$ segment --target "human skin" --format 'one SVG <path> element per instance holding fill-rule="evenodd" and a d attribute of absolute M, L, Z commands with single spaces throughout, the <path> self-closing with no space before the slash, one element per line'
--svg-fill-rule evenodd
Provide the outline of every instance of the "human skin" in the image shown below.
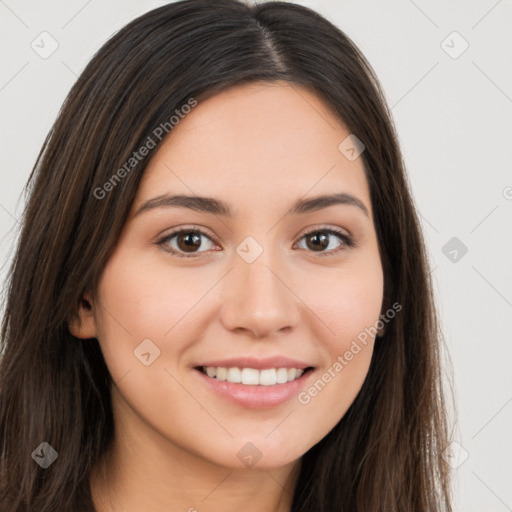
<path fill-rule="evenodd" d="M 305 375 L 301 390 L 306 390 L 346 352 L 358 334 L 378 321 L 383 299 L 383 274 L 363 159 L 348 160 L 337 147 L 350 133 L 322 99 L 305 87 L 279 82 L 236 85 L 201 102 L 175 126 L 149 163 L 117 245 L 103 271 L 96 293 L 84 295 L 91 307 L 81 306 L 79 319 L 70 324 L 71 333 L 80 338 L 97 338 L 113 380 L 112 398 L 115 426 L 115 441 L 90 480 L 97 511 L 247 511 L 289 511 L 302 455 L 320 440 L 340 421 L 359 391 L 369 369 L 374 338 L 305 406 L 294 396 L 276 407 L 243 407 L 213 392 L 195 368 L 200 362 L 248 355 L 258 359 L 281 354 L 307 363 L 315 369 Z M 231 218 L 168 205 L 134 214 L 145 201 L 165 193 L 207 196 L 227 202 L 236 214 Z M 338 204 L 313 212 L 286 216 L 295 200 L 339 192 L 351 194 L 366 206 L 368 215 L 354 205 Z M 177 257 L 156 242 L 175 229 L 195 227 L 207 232 L 194 252 L 184 252 L 177 235 L 166 245 L 193 257 Z M 329 227 L 350 235 L 357 245 L 351 248 L 331 233 L 328 248 L 317 252 L 303 234 L 316 226 L 321 234 Z M 134 349 L 147 338 L 160 349 L 160 355 L 147 367 L 134 356 Z M 235 249 L 248 237 L 254 238 L 264 251 L 250 264 Z M 260 451 L 261 458 L 249 468 L 236 455 L 249 441 Z"/>

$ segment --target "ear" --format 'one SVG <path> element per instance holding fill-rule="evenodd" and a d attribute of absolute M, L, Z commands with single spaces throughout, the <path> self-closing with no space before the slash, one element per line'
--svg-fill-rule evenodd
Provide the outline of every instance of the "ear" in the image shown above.
<path fill-rule="evenodd" d="M 69 330 L 73 336 L 83 339 L 96 338 L 97 336 L 97 327 L 94 312 L 94 305 L 90 294 L 87 293 L 83 295 L 78 311 L 78 316 L 68 321 Z"/>

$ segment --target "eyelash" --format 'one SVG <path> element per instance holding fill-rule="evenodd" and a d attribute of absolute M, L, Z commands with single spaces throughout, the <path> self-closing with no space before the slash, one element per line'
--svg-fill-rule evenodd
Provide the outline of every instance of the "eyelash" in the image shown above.
<path fill-rule="evenodd" d="M 330 228 L 315 228 L 303 234 L 299 240 L 301 240 L 309 235 L 317 233 L 327 233 L 335 235 L 339 237 L 343 243 L 339 248 L 327 252 L 323 251 L 315 254 L 321 257 L 334 255 L 346 249 L 356 247 L 356 244 L 353 238 L 336 229 Z M 211 236 L 201 229 L 196 227 L 192 228 L 183 228 L 170 233 L 156 242 L 157 245 L 162 247 L 166 251 L 178 257 L 189 258 L 196 258 L 201 253 L 186 255 L 174 249 L 168 247 L 164 247 L 171 239 L 183 233 L 193 233 L 203 235 L 216 243 Z"/>

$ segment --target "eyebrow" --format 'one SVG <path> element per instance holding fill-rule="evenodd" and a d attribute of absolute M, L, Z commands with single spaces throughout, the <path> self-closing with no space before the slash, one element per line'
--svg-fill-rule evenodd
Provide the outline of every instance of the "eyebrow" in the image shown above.
<path fill-rule="evenodd" d="M 144 212 L 152 210 L 156 208 L 179 207 L 191 209 L 195 211 L 231 218 L 234 217 L 234 213 L 228 204 L 215 198 L 198 196 L 192 196 L 180 194 L 174 195 L 164 194 L 150 199 L 144 202 L 138 209 L 134 215 L 134 217 Z M 299 199 L 293 204 L 288 213 L 294 215 L 303 214 L 313 212 L 335 205 L 347 205 L 357 207 L 369 218 L 369 212 L 364 203 L 351 194 L 343 193 L 337 193 L 329 195 L 322 195 L 307 199 Z"/>

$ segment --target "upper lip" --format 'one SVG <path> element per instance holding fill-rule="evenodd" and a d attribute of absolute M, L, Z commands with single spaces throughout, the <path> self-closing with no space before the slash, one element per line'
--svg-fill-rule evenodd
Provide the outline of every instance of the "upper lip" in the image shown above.
<path fill-rule="evenodd" d="M 305 369 L 313 366 L 312 365 L 301 361 L 284 356 L 277 356 L 261 359 L 257 359 L 250 357 L 241 357 L 218 360 L 213 360 L 204 362 L 198 365 L 200 367 L 224 367 L 228 368 L 232 367 L 260 369 L 283 368 L 290 368 Z"/>

